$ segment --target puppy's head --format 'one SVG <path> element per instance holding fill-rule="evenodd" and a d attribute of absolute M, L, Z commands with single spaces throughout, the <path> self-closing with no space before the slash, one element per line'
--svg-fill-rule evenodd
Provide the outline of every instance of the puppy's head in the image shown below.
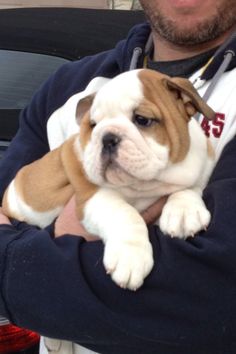
<path fill-rule="evenodd" d="M 168 166 L 169 162 L 174 163 L 182 161 L 185 157 L 188 151 L 190 143 L 190 138 L 188 130 L 188 123 L 190 119 L 197 111 L 202 113 L 210 119 L 214 118 L 214 113 L 201 98 L 188 80 L 179 78 L 171 78 L 165 75 L 146 69 L 127 72 L 119 75 L 105 84 L 96 94 L 86 97 L 79 102 L 77 109 L 77 119 L 80 125 L 80 153 L 85 171 L 90 181 L 98 185 L 106 184 L 120 186 L 129 186 L 135 181 L 149 181 L 158 178 L 158 174 Z"/>

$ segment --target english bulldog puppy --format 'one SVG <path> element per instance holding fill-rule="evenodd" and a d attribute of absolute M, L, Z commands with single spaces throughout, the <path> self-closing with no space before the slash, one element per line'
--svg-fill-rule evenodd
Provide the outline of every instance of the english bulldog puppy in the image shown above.
<path fill-rule="evenodd" d="M 146 69 L 141 69 L 123 73 L 105 83 L 97 92 L 80 100 L 77 107 L 76 118 L 80 127 L 79 132 L 68 139 L 59 147 L 50 152 L 40 159 L 22 168 L 10 184 L 4 195 L 3 206 L 4 213 L 9 216 L 43 228 L 52 222 L 59 214 L 72 195 L 76 195 L 76 212 L 86 230 L 90 233 L 99 236 L 104 242 L 104 265 L 107 272 L 120 287 L 135 290 L 140 287 L 153 266 L 153 254 L 151 244 L 149 240 L 147 227 L 140 213 L 161 197 L 167 195 L 168 197 L 159 221 L 160 228 L 167 235 L 184 239 L 207 227 L 210 221 L 210 214 L 202 199 L 202 192 L 214 165 L 214 157 L 207 138 L 196 120 L 192 117 L 198 111 L 209 119 L 214 119 L 214 112 L 201 98 L 188 79 L 174 78 Z"/>

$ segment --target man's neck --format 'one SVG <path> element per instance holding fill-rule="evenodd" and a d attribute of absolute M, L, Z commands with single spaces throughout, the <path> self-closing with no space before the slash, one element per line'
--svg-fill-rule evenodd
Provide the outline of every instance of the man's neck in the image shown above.
<path fill-rule="evenodd" d="M 191 46 L 176 45 L 169 42 L 164 39 L 156 33 L 153 33 L 154 46 L 153 61 L 166 61 L 179 60 L 189 58 L 202 53 L 206 51 L 216 47 L 220 45 L 228 38 L 232 31 L 228 31 L 228 32 L 213 41 L 202 44 L 201 45 Z"/>

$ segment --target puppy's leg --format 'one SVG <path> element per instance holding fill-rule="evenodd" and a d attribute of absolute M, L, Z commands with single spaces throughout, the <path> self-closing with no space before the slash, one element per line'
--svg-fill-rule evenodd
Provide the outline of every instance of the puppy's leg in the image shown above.
<path fill-rule="evenodd" d="M 170 235 L 172 237 L 176 237 L 184 239 L 188 237 L 192 237 L 198 232 L 207 228 L 210 222 L 211 217 L 209 212 L 206 207 L 202 198 L 201 189 L 196 188 L 194 189 L 187 189 L 182 191 L 176 192 L 170 195 L 163 209 L 159 222 L 160 227 L 163 233 Z"/>
<path fill-rule="evenodd" d="M 43 211 L 39 212 L 34 210 L 31 206 L 27 205 L 25 202 L 17 192 L 15 186 L 14 180 L 13 180 L 4 194 L 3 203 L 2 205 L 4 214 L 12 218 L 29 223 L 29 224 L 39 226 L 37 227 L 43 228 L 50 224 L 59 214 L 63 207 L 59 206 L 47 211 Z"/>
<path fill-rule="evenodd" d="M 205 204 L 202 198 L 202 192 L 208 181 L 215 164 L 214 156 L 208 157 L 204 164 L 204 169 L 202 170 L 197 183 L 194 187 L 173 193 L 169 197 L 163 209 L 159 222 L 160 227 L 163 233 L 170 235 L 170 236 L 185 239 L 188 237 L 192 237 L 198 232 L 207 228 L 211 220 L 211 216 L 205 205 Z"/>
<path fill-rule="evenodd" d="M 116 191 L 105 189 L 101 189 L 88 200 L 85 206 L 83 223 L 86 229 L 92 234 L 99 235 L 104 242 L 105 246 L 104 257 L 104 263 L 107 273 L 111 274 L 112 279 L 121 287 L 135 290 L 143 284 L 144 279 L 149 273 L 153 266 L 153 258 L 152 247 L 148 237 L 148 233 L 146 225 L 143 219 L 134 207 L 128 204 Z"/>

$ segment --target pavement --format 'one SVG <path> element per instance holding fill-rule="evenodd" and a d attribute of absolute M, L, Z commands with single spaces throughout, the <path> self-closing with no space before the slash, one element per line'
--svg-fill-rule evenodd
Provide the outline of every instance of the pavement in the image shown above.
<path fill-rule="evenodd" d="M 131 8 L 131 1 L 127 0 L 116 0 L 112 1 L 114 2 L 115 9 L 126 9 L 126 10 Z"/>
<path fill-rule="evenodd" d="M 138 0 L 133 1 L 131 0 L 110 0 L 110 3 L 114 2 L 115 9 L 125 9 L 123 10 L 131 9 L 131 8 L 133 4 L 133 9 L 140 9 L 140 6 Z"/>

